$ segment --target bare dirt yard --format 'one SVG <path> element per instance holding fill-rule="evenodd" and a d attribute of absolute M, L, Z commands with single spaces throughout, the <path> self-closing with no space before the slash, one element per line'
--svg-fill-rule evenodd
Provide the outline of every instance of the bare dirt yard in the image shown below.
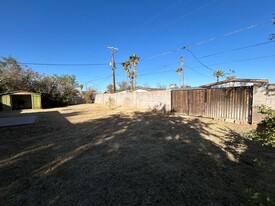
<path fill-rule="evenodd" d="M 27 110 L 19 112 L 0 113 L 0 117 L 36 115 L 37 119 L 35 124 L 0 128 L 0 205 L 250 205 L 257 200 L 258 193 L 268 195 L 275 191 L 275 149 L 265 147 L 245 139 L 241 136 L 253 128 L 249 125 L 241 125 L 214 121 L 209 119 L 171 115 L 165 115 L 144 111 L 122 108 L 111 109 L 103 105 L 90 104 L 43 110 Z M 254 193 L 254 199 L 250 198 Z"/>

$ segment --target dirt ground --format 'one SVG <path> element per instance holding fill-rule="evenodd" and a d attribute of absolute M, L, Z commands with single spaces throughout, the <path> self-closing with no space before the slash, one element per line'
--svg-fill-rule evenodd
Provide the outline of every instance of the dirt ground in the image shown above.
<path fill-rule="evenodd" d="M 166 115 L 143 111 L 136 111 L 132 109 L 120 108 L 111 109 L 103 105 L 90 104 L 65 107 L 56 109 L 15 111 L 10 113 L 0 113 L 0 117 L 37 115 L 36 124 L 0 128 L 0 205 L 251 205 L 249 191 L 270 194 L 275 191 L 275 149 L 264 147 L 243 138 L 243 134 L 251 130 L 254 126 L 219 122 L 207 119 L 174 115 Z"/>

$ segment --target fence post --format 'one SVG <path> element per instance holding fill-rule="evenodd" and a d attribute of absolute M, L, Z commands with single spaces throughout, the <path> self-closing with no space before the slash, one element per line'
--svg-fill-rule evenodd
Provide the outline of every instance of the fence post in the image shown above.
<path fill-rule="evenodd" d="M 190 115 L 190 90 L 188 90 L 188 115 Z"/>

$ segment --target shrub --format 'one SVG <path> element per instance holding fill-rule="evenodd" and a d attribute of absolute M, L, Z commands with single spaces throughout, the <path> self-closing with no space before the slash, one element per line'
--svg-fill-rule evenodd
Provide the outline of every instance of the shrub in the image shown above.
<path fill-rule="evenodd" d="M 115 104 L 113 98 L 109 97 L 107 102 L 106 103 L 110 110 L 111 108 L 111 110 L 115 109 Z"/>
<path fill-rule="evenodd" d="M 262 142 L 263 145 L 270 145 L 273 147 L 275 147 L 275 110 L 271 108 L 264 105 L 263 105 L 259 107 L 259 113 L 264 114 L 266 115 L 265 119 L 261 121 L 258 125 L 258 126 L 257 130 L 251 132 L 249 136 L 250 139 Z"/>
<path fill-rule="evenodd" d="M 274 206 L 275 204 L 275 194 L 270 194 L 268 195 L 264 193 L 255 192 L 255 191 L 251 189 L 247 189 L 246 192 L 248 196 L 249 201 L 249 205 L 254 206 Z"/>
<path fill-rule="evenodd" d="M 92 88 L 88 88 L 87 90 L 82 92 L 85 104 L 86 103 L 94 103 L 95 100 L 96 90 Z"/>

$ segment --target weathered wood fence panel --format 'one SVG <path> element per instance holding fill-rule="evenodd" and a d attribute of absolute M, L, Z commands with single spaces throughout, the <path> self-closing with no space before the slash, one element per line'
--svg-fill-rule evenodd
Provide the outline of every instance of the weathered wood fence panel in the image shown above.
<path fill-rule="evenodd" d="M 252 103 L 252 95 L 253 89 L 250 87 L 236 87 L 232 88 L 207 89 L 185 90 L 177 90 L 173 91 L 171 96 L 172 100 L 172 110 L 178 112 L 194 116 L 210 117 L 211 118 L 242 122 L 251 123 L 252 113 L 251 115 Z"/>
<path fill-rule="evenodd" d="M 180 90 L 176 91 L 172 91 L 172 102 L 173 108 L 176 108 L 178 112 L 186 114 L 189 114 L 189 106 L 188 99 L 189 101 L 188 95 L 189 91 L 187 90 Z"/>

